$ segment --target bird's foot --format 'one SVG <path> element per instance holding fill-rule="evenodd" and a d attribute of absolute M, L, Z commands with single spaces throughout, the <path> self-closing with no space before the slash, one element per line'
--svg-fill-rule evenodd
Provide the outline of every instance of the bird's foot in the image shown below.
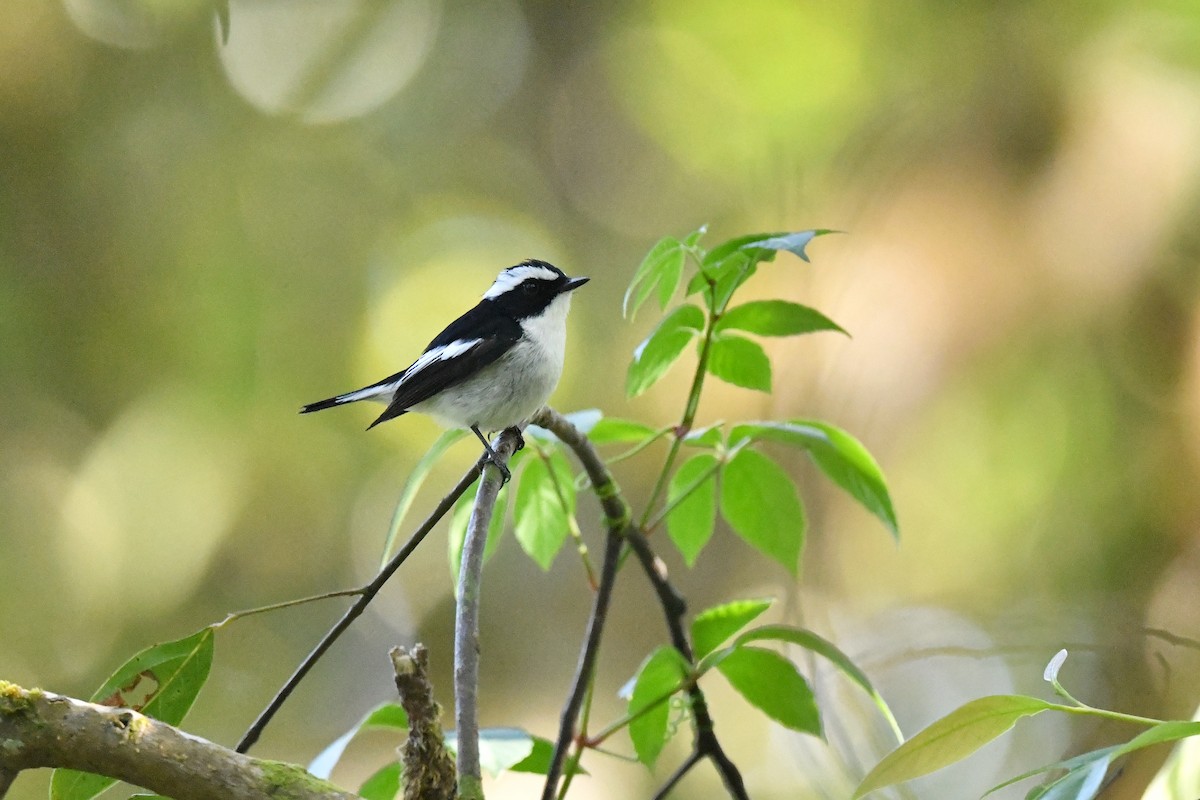
<path fill-rule="evenodd" d="M 511 480 L 511 473 L 508 467 L 504 464 L 500 463 L 498 456 L 493 450 L 488 455 L 488 459 L 499 471 L 502 479 L 501 488 Z"/>

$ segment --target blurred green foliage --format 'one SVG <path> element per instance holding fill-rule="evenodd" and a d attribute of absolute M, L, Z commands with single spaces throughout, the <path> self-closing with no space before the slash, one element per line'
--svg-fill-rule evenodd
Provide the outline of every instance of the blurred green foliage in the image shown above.
<path fill-rule="evenodd" d="M 0 12 L 0 364 L 6 407 L 0 426 L 0 676 L 83 696 L 129 652 L 221 619 L 227 611 L 357 583 L 374 569 L 400 487 L 437 432 L 421 419 L 366 433 L 354 410 L 316 420 L 295 416 L 300 403 L 399 367 L 509 263 L 537 256 L 595 280 L 573 312 L 568 369 L 554 403 L 665 424 L 677 415 L 675 375 L 633 401 L 623 398 L 621 373 L 645 326 L 617 324 L 629 272 L 657 235 L 709 223 L 717 235 L 820 224 L 853 233 L 825 240 L 815 269 L 762 278 L 759 293 L 818 306 L 854 335 L 771 342 L 773 396 L 723 386 L 705 399 L 699 419 L 826 418 L 860 436 L 885 468 L 906 526 L 903 548 L 880 548 L 876 522 L 834 491 L 810 495 L 804 592 L 785 605 L 856 657 L 910 733 L 956 706 L 958 683 L 988 677 L 963 697 L 1008 692 L 1062 645 L 1073 642 L 1094 703 L 1174 719 L 1192 715 L 1200 683 L 1195 606 L 1200 567 L 1200 234 L 1200 7 L 1190 0 L 970 3 L 657 2 L 570 6 L 502 0 L 234 0 L 224 46 L 207 1 L 10 0 Z M 586 603 L 579 569 L 562 558 L 546 576 L 507 538 L 490 563 L 483 721 L 547 730 L 559 696 L 527 697 L 528 684 L 565 685 Z M 441 548 L 429 548 L 352 641 L 339 646 L 264 743 L 264 754 L 302 762 L 390 692 L 385 647 L 421 638 L 449 683 L 450 584 Z M 713 697 L 718 724 L 736 726 L 754 797 L 843 797 L 889 744 L 868 710 L 824 720 L 841 760 L 726 709 Z M 222 695 L 203 698 L 188 724 L 203 736 L 230 742 L 337 611 L 310 609 L 249 621 L 222 643 Z M 731 596 L 788 593 L 792 578 L 717 536 L 692 570 L 670 563 L 696 609 Z M 1044 734 L 1017 730 L 1010 746 L 918 790 L 925 798 L 978 793 L 1080 735 L 1106 739 L 1103 729 L 1067 728 Z M 609 674 L 630 674 L 658 639 L 636 594 L 618 599 Z M 1138 797 L 1163 756 L 1152 750 L 1129 764 L 1113 797 Z M 424 494 L 435 495 L 475 454 L 460 445 L 431 474 Z M 791 475 L 810 479 L 798 456 L 776 453 Z M 529 785 L 505 777 L 494 792 L 522 796 Z M 40 797 L 35 778 L 21 778 L 11 795 Z M 597 700 L 619 710 L 614 687 L 598 686 Z M 698 797 L 714 787 L 702 774 L 687 784 Z"/>

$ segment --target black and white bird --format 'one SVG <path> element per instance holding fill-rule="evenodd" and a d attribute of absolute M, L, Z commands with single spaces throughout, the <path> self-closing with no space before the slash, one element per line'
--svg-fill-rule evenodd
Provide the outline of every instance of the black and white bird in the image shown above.
<path fill-rule="evenodd" d="M 372 400 L 388 404 L 383 413 L 367 428 L 412 411 L 428 414 L 447 427 L 470 428 L 480 440 L 494 463 L 499 463 L 483 431 L 495 431 L 514 426 L 531 417 L 547 400 L 559 381 L 563 365 L 570 293 L 590 280 L 586 277 L 570 278 L 556 267 L 544 261 L 528 260 L 502 271 L 477 305 L 446 327 L 408 368 L 363 388 L 303 406 L 302 414 L 362 400 Z M 506 481 L 510 475 L 500 467 Z"/>

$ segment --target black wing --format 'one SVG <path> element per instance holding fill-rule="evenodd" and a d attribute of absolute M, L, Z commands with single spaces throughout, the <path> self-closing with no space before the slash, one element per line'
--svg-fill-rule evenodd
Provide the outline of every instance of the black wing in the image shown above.
<path fill-rule="evenodd" d="M 412 407 L 432 397 L 439 392 L 464 380 L 498 359 L 518 340 L 521 334 L 521 327 L 514 319 L 497 314 L 489 301 L 485 300 L 453 322 L 429 344 L 421 357 L 405 370 L 392 400 L 386 410 L 367 429 L 405 413 Z"/>

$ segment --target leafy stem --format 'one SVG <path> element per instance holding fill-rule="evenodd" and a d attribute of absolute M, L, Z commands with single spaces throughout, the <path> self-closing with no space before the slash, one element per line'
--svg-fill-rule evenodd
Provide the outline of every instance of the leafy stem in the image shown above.
<path fill-rule="evenodd" d="M 681 421 L 674 431 L 674 436 L 671 446 L 647 503 L 639 525 L 644 530 L 650 531 L 649 521 L 667 484 L 684 439 L 691 430 L 697 414 L 717 322 L 719 321 L 721 310 L 714 309 L 707 316 L 704 334 L 701 342 L 697 364 Z M 713 281 L 705 275 L 709 285 L 708 291 L 713 292 Z"/>

